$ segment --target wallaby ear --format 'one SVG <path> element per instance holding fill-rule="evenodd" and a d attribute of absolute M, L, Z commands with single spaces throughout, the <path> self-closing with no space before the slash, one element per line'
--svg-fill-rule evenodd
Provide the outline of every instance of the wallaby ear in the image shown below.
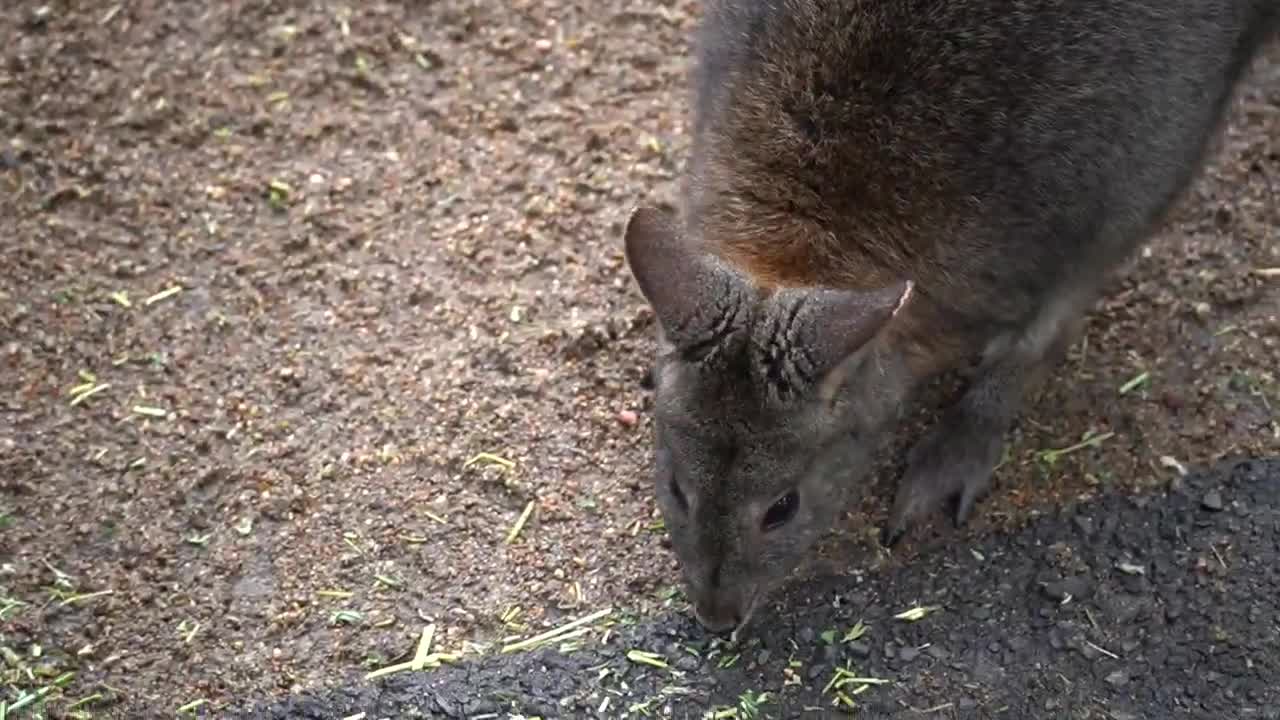
<path fill-rule="evenodd" d="M 801 326 L 808 337 L 806 345 L 814 362 L 822 372 L 834 369 L 874 338 L 903 307 L 912 293 L 913 284 L 910 280 L 872 291 L 818 291 L 819 295 L 810 302 Z"/>
<path fill-rule="evenodd" d="M 756 346 L 767 349 L 767 354 L 759 359 L 766 378 L 782 393 L 795 391 L 806 393 L 816 386 L 840 385 L 839 369 L 881 331 L 906 302 L 912 291 L 912 282 L 905 281 L 876 290 L 864 291 L 821 289 L 789 289 L 778 292 L 770 300 L 769 321 L 762 330 L 767 337 L 759 338 Z"/>
<path fill-rule="evenodd" d="M 629 268 L 641 291 L 652 307 L 665 337 L 678 347 L 701 342 L 718 327 L 725 330 L 741 308 L 741 293 L 744 283 L 738 275 L 712 255 L 692 244 L 680 230 L 673 214 L 653 207 L 640 207 L 632 213 L 625 230 L 625 255 Z"/>

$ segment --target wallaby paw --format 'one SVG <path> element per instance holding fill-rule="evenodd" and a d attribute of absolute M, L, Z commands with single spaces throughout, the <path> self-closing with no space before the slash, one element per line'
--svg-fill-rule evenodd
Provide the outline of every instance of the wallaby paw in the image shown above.
<path fill-rule="evenodd" d="M 913 449 L 907 471 L 899 484 L 887 525 L 881 535 L 881 541 L 887 547 L 894 547 L 922 517 L 950 504 L 950 515 L 957 528 L 968 522 L 976 505 L 989 491 L 993 469 L 1001 450 L 1001 432 L 980 431 L 965 423 L 943 423 Z"/>

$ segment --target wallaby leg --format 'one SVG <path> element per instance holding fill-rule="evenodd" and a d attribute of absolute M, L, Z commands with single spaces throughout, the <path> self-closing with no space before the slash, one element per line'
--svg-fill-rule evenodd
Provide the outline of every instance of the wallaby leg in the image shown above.
<path fill-rule="evenodd" d="M 1069 299 L 1054 300 L 1014 341 L 996 344 L 980 367 L 972 384 L 954 405 L 945 410 L 939 424 L 911 450 L 907 471 L 899 484 L 882 543 L 894 546 L 918 519 L 953 500 L 955 525 L 965 524 L 976 502 L 988 492 L 992 473 L 1003 452 L 1004 437 L 1022 405 L 1024 395 L 1062 361 L 1083 326 L 1086 295 L 1080 293 Z"/>

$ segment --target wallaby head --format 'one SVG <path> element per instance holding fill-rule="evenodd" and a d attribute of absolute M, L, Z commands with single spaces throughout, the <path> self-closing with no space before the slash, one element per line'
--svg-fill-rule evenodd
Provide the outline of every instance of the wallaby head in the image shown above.
<path fill-rule="evenodd" d="M 908 280 L 872 291 L 761 287 L 702 247 L 664 211 L 644 207 L 633 213 L 625 232 L 626 256 L 635 279 L 656 313 L 661 346 L 653 375 L 655 398 L 655 480 L 658 501 L 699 620 L 712 631 L 732 630 L 746 621 L 756 605 L 799 564 L 820 533 L 829 528 L 868 466 L 880 431 L 895 412 L 900 365 L 883 362 L 884 331 L 912 291 Z"/>

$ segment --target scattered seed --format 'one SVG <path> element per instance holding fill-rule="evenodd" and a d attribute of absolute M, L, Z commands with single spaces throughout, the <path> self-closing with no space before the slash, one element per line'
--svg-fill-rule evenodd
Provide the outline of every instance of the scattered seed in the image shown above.
<path fill-rule="evenodd" d="M 317 595 L 328 598 L 341 599 L 348 599 L 352 597 L 354 593 L 349 591 L 335 590 L 322 590 L 317 592 Z"/>
<path fill-rule="evenodd" d="M 149 406 L 143 406 L 140 405 L 132 407 L 132 411 L 136 414 L 152 417 L 162 418 L 167 416 L 167 412 L 163 409 Z"/>
<path fill-rule="evenodd" d="M 363 621 L 364 617 L 363 613 L 353 610 L 344 609 L 336 611 L 330 616 L 331 624 L 335 625 L 340 624 L 350 625 L 357 624 Z"/>
<path fill-rule="evenodd" d="M 121 290 L 110 293 L 108 297 L 119 305 L 125 308 L 131 308 L 132 304 L 127 291 Z"/>
<path fill-rule="evenodd" d="M 191 713 L 208 702 L 206 699 L 198 699 L 180 707 L 177 709 L 177 713 L 182 714 Z"/>
<path fill-rule="evenodd" d="M 1133 575 L 1145 575 L 1145 569 L 1143 566 L 1125 562 L 1121 562 L 1116 565 L 1117 569 L 1126 574 Z"/>
<path fill-rule="evenodd" d="M 391 589 L 399 589 L 404 586 L 402 582 L 392 577 L 380 574 L 375 574 L 375 580 Z"/>

